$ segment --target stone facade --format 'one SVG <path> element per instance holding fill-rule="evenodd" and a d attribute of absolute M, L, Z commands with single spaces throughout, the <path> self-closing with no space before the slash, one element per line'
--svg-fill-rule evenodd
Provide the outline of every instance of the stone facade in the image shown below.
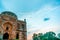
<path fill-rule="evenodd" d="M 26 24 L 26 20 L 24 18 L 24 21 L 18 20 L 16 15 L 14 13 L 7 11 L 3 12 L 0 14 L 0 38 L 9 40 L 10 39 L 11 40 L 16 39 L 23 40 L 27 40 L 27 35 Z"/>

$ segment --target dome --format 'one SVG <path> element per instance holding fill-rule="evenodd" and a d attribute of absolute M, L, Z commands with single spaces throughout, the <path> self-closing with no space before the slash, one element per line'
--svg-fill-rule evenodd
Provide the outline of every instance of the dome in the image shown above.
<path fill-rule="evenodd" d="M 2 15 L 8 15 L 13 17 L 17 19 L 16 13 L 15 15 L 13 12 L 7 11 L 5 11 L 0 14 Z"/>

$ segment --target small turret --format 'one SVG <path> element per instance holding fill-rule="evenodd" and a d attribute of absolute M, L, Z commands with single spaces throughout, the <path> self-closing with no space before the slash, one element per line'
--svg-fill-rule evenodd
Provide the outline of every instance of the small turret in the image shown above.
<path fill-rule="evenodd" d="M 26 22 L 26 19 L 24 19 L 24 22 Z"/>

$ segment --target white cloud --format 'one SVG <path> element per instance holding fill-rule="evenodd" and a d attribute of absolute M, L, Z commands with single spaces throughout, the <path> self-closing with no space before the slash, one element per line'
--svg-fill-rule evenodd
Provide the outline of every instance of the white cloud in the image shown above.
<path fill-rule="evenodd" d="M 56 15 L 57 13 L 54 12 L 59 9 L 58 8 L 60 8 L 59 6 L 58 7 L 51 8 L 49 7 L 48 9 L 45 7 L 45 8 L 34 13 L 32 13 L 32 15 L 29 15 L 25 17 L 27 18 L 27 23 L 29 26 L 27 26 L 28 27 L 28 32 L 29 32 L 28 36 L 30 35 L 32 37 L 33 33 L 40 33 L 40 32 L 45 33 L 45 32 L 52 31 L 57 33 L 57 31 L 59 31 L 60 28 L 59 27 L 60 25 L 59 25 L 60 24 L 59 21 L 57 21 L 59 19 L 57 18 L 58 16 Z M 45 17 L 50 17 L 50 20 L 46 22 L 44 22 L 43 20 Z M 45 14 L 48 14 L 48 15 L 45 15 Z M 47 9 L 45 10 L 45 9 Z M 30 34 L 31 34 L 31 35 Z"/>

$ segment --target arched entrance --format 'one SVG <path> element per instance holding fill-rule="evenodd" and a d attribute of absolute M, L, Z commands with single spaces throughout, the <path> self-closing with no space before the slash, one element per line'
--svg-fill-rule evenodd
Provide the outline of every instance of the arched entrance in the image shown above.
<path fill-rule="evenodd" d="M 17 32 L 16 37 L 16 39 L 19 39 L 19 34 Z"/>
<path fill-rule="evenodd" d="M 3 40 L 8 40 L 9 39 L 9 35 L 10 34 L 6 33 L 4 34 L 3 35 Z"/>

